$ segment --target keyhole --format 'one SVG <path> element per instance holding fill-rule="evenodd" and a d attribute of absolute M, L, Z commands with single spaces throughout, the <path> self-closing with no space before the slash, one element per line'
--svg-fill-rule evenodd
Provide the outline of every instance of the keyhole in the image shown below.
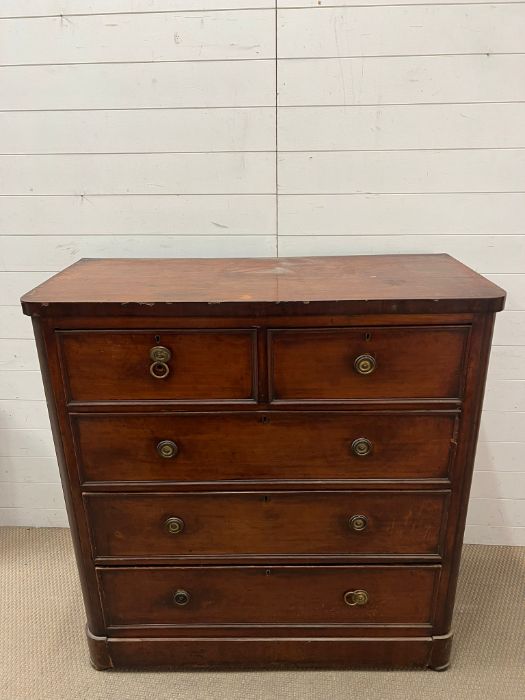
<path fill-rule="evenodd" d="M 269 576 L 271 574 L 271 570 L 270 569 L 266 569 L 265 574 L 267 576 Z"/>
<path fill-rule="evenodd" d="M 365 341 L 370 341 L 371 339 L 371 334 L 370 332 L 366 332 L 365 335 Z"/>
<path fill-rule="evenodd" d="M 158 343 L 160 342 L 160 337 L 161 336 L 157 335 L 155 337 L 155 342 Z"/>
<path fill-rule="evenodd" d="M 261 421 L 263 424 L 267 424 L 270 423 L 270 418 L 267 416 L 262 416 Z"/>

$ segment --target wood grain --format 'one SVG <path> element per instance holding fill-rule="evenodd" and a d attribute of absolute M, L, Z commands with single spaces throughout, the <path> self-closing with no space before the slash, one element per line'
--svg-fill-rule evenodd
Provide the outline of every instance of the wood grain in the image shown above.
<path fill-rule="evenodd" d="M 252 330 L 168 331 L 157 331 L 128 333 L 110 332 L 61 332 L 60 337 L 61 355 L 71 400 L 132 400 L 136 399 L 213 400 L 253 400 L 257 378 L 255 336 Z M 164 378 L 153 377 L 150 371 L 152 364 L 151 349 L 158 346 L 166 347 L 171 352 L 171 359 L 166 363 L 169 374 Z"/>
<path fill-rule="evenodd" d="M 341 259 L 178 261 L 82 261 L 24 297 L 25 311 L 33 316 L 61 476 L 85 598 L 90 654 L 97 668 L 178 664 L 182 667 L 297 664 L 322 667 L 388 664 L 444 669 L 449 663 L 453 609 L 495 309 L 503 307 L 505 292 L 450 258 L 442 255 Z M 173 385 L 144 379 L 151 344 L 164 343 L 172 352 Z M 20 428 L 5 430 L 0 450 L 18 459 L 28 452 L 20 443 Z M 354 354 L 365 349 L 377 360 L 376 372 L 363 378 L 352 370 Z M 53 454 L 49 431 L 33 429 L 31 453 Z M 519 372 L 518 354 L 513 355 L 496 357 L 501 374 Z M 371 439 L 372 451 L 366 458 L 352 454 L 355 437 Z M 174 440 L 179 452 L 170 460 L 156 452 L 160 440 Z M 346 605 L 345 592 L 364 589 L 369 599 L 362 605 Z M 347 528 L 351 515 L 367 516 L 367 527 L 360 533 Z M 479 498 L 474 508 L 491 508 L 490 517 L 503 524 L 490 499 Z M 182 518 L 180 535 L 167 534 L 166 518 Z M 173 603 L 176 590 L 189 592 L 187 606 Z M 492 464 L 492 448 L 481 451 L 481 463 Z M 344 663 L 344 651 L 358 655 Z"/>
<path fill-rule="evenodd" d="M 270 395 L 274 401 L 340 400 L 402 398 L 433 398 L 460 397 L 462 393 L 461 376 L 469 330 L 468 326 L 447 327 L 363 328 L 356 330 L 345 329 L 283 330 L 269 330 L 270 374 Z M 376 367 L 370 375 L 359 375 L 353 364 L 363 354 L 375 358 Z M 427 371 L 430 365 L 434 371 Z"/>
<path fill-rule="evenodd" d="M 82 481 L 140 481 L 207 482 L 229 480 L 325 480 L 366 478 L 373 479 L 421 479 L 446 477 L 452 455 L 456 413 L 434 413 L 391 412 L 387 414 L 338 412 L 248 412 L 146 414 L 142 415 L 94 415 L 78 414 L 72 417 Z M 178 455 L 171 459 L 160 458 L 155 448 L 161 440 L 173 440 L 178 447 Z M 365 457 L 356 457 L 351 450 L 352 441 L 365 436 L 373 445 L 371 454 Z"/>
<path fill-rule="evenodd" d="M 374 256 L 273 259 L 211 259 L 207 260 L 149 259 L 83 259 L 21 298 L 25 313 L 49 308 L 53 305 L 75 303 L 88 312 L 101 303 L 118 305 L 120 315 L 127 312 L 126 304 L 159 304 L 200 303 L 209 310 L 209 303 L 244 302 L 250 310 L 249 302 L 261 305 L 300 301 L 299 307 L 304 307 L 305 302 L 325 301 L 345 303 L 347 313 L 380 312 L 384 301 L 394 302 L 390 308 L 399 313 L 411 302 L 422 312 L 438 313 L 453 310 L 457 312 L 501 308 L 505 295 L 503 291 L 448 255 L 415 255 L 397 256 L 380 255 Z M 129 279 L 139 280 L 139 284 L 130 288 Z"/>
<path fill-rule="evenodd" d="M 196 567 L 98 568 L 97 572 L 103 594 L 105 615 L 109 626 L 165 625 L 192 626 L 219 624 L 239 625 L 254 624 L 296 624 L 303 626 L 334 623 L 348 626 L 362 624 L 429 625 L 432 620 L 433 589 L 440 572 L 440 566 L 368 567 L 275 567 Z M 369 604 L 351 607 L 342 600 L 346 591 L 363 588 L 369 595 Z M 180 607 L 173 603 L 173 595 L 177 589 L 186 590 L 192 598 L 186 606 Z"/>
<path fill-rule="evenodd" d="M 404 555 L 410 555 L 411 560 L 421 556 L 439 558 L 442 526 L 446 512 L 447 492 L 391 492 L 378 494 L 372 491 L 287 493 L 269 491 L 265 493 L 228 493 L 220 492 L 192 494 L 88 494 L 84 497 L 91 525 L 94 556 L 99 563 L 115 557 L 121 560 L 176 559 L 252 559 L 256 556 L 273 558 L 320 557 L 336 562 L 377 555 L 391 555 L 391 559 Z M 185 526 L 180 534 L 170 534 L 164 524 L 169 517 L 181 518 Z M 363 515 L 368 521 L 363 531 L 354 531 L 348 520 L 354 515 Z"/>

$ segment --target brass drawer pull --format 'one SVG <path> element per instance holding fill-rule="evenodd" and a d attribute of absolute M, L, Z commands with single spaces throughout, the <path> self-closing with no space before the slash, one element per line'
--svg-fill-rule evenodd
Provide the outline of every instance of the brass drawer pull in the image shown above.
<path fill-rule="evenodd" d="M 184 521 L 180 518 L 176 517 L 169 517 L 164 524 L 169 534 L 180 534 L 183 532 L 185 525 Z"/>
<path fill-rule="evenodd" d="M 368 524 L 368 518 L 364 515 L 357 515 L 357 514 L 350 517 L 348 523 L 350 528 L 355 531 L 358 532 L 365 530 Z"/>
<path fill-rule="evenodd" d="M 178 589 L 173 595 L 173 600 L 175 604 L 182 607 L 189 603 L 191 598 L 189 593 L 182 589 Z"/>
<path fill-rule="evenodd" d="M 155 378 L 162 379 L 167 377 L 170 371 L 169 367 L 166 363 L 162 362 L 155 362 L 150 365 L 150 374 Z"/>
<path fill-rule="evenodd" d="M 362 354 L 357 357 L 354 362 L 354 367 L 357 372 L 362 375 L 368 375 L 372 373 L 376 368 L 376 361 L 374 357 L 368 354 Z"/>
<path fill-rule="evenodd" d="M 155 378 L 163 379 L 167 377 L 170 371 L 169 367 L 167 364 L 170 360 L 172 356 L 171 351 L 167 348 L 163 346 L 153 346 L 150 351 L 149 356 L 152 361 L 150 368 L 150 374 Z"/>
<path fill-rule="evenodd" d="M 364 590 L 356 590 L 352 591 L 349 591 L 344 594 L 344 602 L 349 606 L 364 605 L 368 603 L 369 598 L 368 593 Z"/>
<path fill-rule="evenodd" d="M 360 457 L 368 456 L 372 451 L 372 445 L 371 441 L 366 438 L 362 437 L 356 439 L 352 442 L 351 449 L 354 455 Z"/>
<path fill-rule="evenodd" d="M 170 459 L 177 456 L 178 452 L 178 447 L 176 443 L 170 440 L 162 440 L 157 444 L 156 449 L 159 456 L 165 459 Z"/>

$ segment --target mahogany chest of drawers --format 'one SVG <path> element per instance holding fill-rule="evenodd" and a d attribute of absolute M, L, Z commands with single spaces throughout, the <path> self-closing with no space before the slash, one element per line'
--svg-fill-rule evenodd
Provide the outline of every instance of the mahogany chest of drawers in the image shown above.
<path fill-rule="evenodd" d="M 454 597 L 495 311 L 503 308 L 505 292 L 445 254 L 311 258 L 214 260 L 82 260 L 22 297 L 24 313 L 32 315 L 87 614 L 87 635 L 92 663 L 97 668 L 146 666 L 201 667 L 305 667 L 414 666 L 444 669 L 449 663 Z"/>

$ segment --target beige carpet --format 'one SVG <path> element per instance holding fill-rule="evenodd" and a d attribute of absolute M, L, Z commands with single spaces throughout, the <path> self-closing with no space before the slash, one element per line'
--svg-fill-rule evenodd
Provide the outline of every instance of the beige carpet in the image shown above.
<path fill-rule="evenodd" d="M 456 635 L 451 669 L 441 674 L 433 671 L 257 672 L 151 672 L 95 671 L 89 665 L 83 633 L 83 612 L 68 530 L 56 529 L 0 528 L 0 700 L 106 700 L 111 697 L 120 700 L 252 700 L 259 699 L 308 700 L 411 700 L 462 700 L 525 700 L 525 548 L 494 546 L 465 546 L 455 618 Z"/>

